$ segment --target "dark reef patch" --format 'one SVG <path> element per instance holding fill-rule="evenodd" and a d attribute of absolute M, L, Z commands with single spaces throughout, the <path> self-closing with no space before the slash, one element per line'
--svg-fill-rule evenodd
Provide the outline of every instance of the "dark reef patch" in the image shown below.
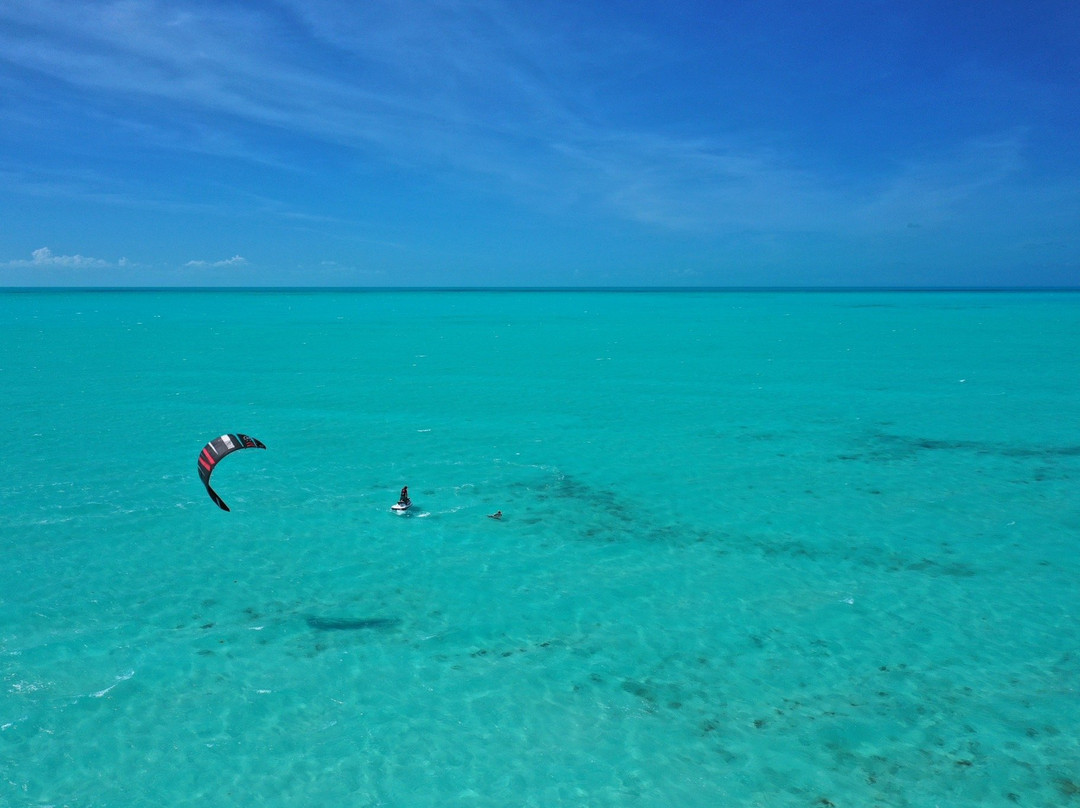
<path fill-rule="evenodd" d="M 329 617 L 308 616 L 304 619 L 311 628 L 322 631 L 343 631 L 372 630 L 385 631 L 399 627 L 402 622 L 400 618 L 363 618 Z"/>
<path fill-rule="evenodd" d="M 914 437 L 876 431 L 868 434 L 865 440 L 863 452 L 838 454 L 837 459 L 846 461 L 857 460 L 895 461 L 909 459 L 925 452 L 959 452 L 1016 459 L 1039 459 L 1050 461 L 1055 459 L 1080 457 L 1080 446 L 1074 445 L 1023 446 L 992 441 Z"/>

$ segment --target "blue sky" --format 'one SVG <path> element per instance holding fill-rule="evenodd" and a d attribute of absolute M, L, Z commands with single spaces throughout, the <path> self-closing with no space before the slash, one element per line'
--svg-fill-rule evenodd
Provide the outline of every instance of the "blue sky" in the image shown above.
<path fill-rule="evenodd" d="M 918 0 L 801 0 L 505 2 L 494 0 L 202 0 L 5 0 L 0 6 L 0 285 L 269 286 L 1039 286 L 1080 285 L 1080 5 L 1075 0 L 959 3 Z"/>

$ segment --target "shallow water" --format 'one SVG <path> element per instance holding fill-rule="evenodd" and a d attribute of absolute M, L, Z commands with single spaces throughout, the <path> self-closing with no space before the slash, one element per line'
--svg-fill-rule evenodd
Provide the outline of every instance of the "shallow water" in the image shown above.
<path fill-rule="evenodd" d="M 8 414 L 0 535 L 0 804 L 89 806 L 242 804 L 396 806 L 1063 805 L 1080 800 L 1078 589 L 1080 442 L 1080 295 L 1043 293 L 11 292 L 0 294 L 0 403 Z M 213 507 L 194 469 L 203 442 L 237 430 L 259 437 L 269 449 L 228 456 L 212 478 L 232 513 Z M 404 517 L 388 510 L 406 483 L 416 506 Z"/>

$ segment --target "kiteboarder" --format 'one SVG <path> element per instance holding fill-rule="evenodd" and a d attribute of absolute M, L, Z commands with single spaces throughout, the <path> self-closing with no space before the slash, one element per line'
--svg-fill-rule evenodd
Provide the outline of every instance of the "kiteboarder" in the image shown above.
<path fill-rule="evenodd" d="M 412 504 L 408 494 L 408 487 L 406 486 L 401 489 L 399 497 L 399 501 L 395 504 L 390 509 L 400 514 L 406 512 L 410 508 Z"/>

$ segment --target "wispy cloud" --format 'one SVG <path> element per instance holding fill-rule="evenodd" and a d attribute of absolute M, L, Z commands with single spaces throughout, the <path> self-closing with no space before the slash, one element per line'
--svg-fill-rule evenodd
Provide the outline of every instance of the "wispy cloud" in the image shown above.
<path fill-rule="evenodd" d="M 739 198 L 740 182 L 776 184 L 789 179 L 782 166 L 729 144 L 722 154 L 678 137 L 611 127 L 595 117 L 584 71 L 610 57 L 624 63 L 632 50 L 648 46 L 617 36 L 586 35 L 573 25 L 530 25 L 510 6 L 496 1 L 341 4 L 324 0 L 284 0 L 275 12 L 231 5 L 188 6 L 155 2 L 103 2 L 72 5 L 56 0 L 13 0 L 0 10 L 12 25 L 0 26 L 0 44 L 10 60 L 76 88 L 108 97 L 113 115 L 123 119 L 125 102 L 137 102 L 141 117 L 123 125 L 148 143 L 282 162 L 229 127 L 238 120 L 378 155 L 396 165 L 481 179 L 509 194 L 540 204 L 562 205 L 568 198 L 598 201 L 612 212 L 661 227 L 709 227 L 733 197 L 744 215 L 748 208 Z M 220 117 L 218 126 L 187 121 L 184 109 Z M 155 102 L 174 112 L 162 119 L 146 113 Z"/>
<path fill-rule="evenodd" d="M 760 133 L 655 126 L 600 103 L 603 83 L 666 50 L 646 32 L 588 24 L 584 7 L 568 9 L 560 19 L 497 0 L 340 3 L 336 0 L 281 0 L 275 4 L 258 4 L 107 0 L 73 4 L 64 0 L 9 0 L 0 6 L 0 48 L 10 63 L 104 100 L 101 106 L 122 127 L 161 148 L 255 160 L 281 168 L 290 162 L 250 128 L 334 145 L 361 165 L 371 161 L 463 182 L 480 182 L 497 193 L 552 210 L 575 204 L 661 230 L 711 234 L 745 230 L 860 229 L 890 217 L 944 220 L 968 200 L 1007 179 L 1023 148 L 1023 134 L 1013 134 L 996 145 L 943 145 L 939 154 L 915 162 L 898 155 L 892 170 L 851 181 L 829 161 L 803 159 L 782 135 L 767 142 Z"/>
<path fill-rule="evenodd" d="M 872 229 L 881 226 L 905 226 L 909 223 L 921 226 L 935 226 L 947 224 L 983 197 L 993 194 L 1015 178 L 1024 167 L 1025 132 L 1013 131 L 990 137 L 978 138 L 958 144 L 951 153 L 905 162 L 895 174 L 884 181 L 867 203 L 853 212 L 857 222 Z"/>

